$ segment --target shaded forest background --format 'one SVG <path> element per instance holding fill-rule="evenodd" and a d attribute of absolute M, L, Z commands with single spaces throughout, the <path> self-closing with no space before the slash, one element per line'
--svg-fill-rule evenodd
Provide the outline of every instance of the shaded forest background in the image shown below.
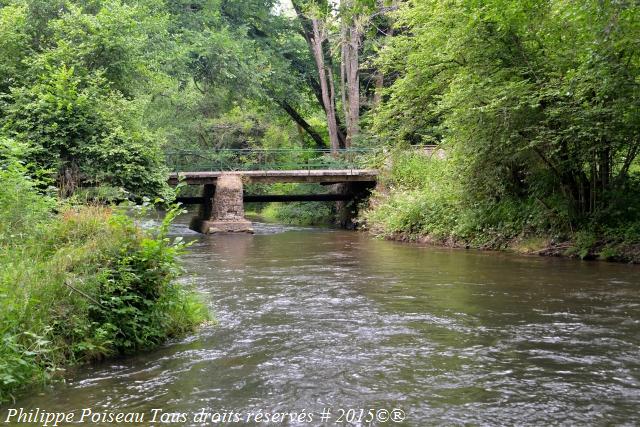
<path fill-rule="evenodd" d="M 499 247 L 543 237 L 536 250 L 578 242 L 573 249 L 583 256 L 626 257 L 640 237 L 640 186 L 638 160 L 640 125 L 640 6 L 633 0 L 540 1 L 478 0 L 350 0 L 334 1 L 204 0 L 182 1 L 142 0 L 0 0 L 0 153 L 19 150 L 32 175 L 57 187 L 63 195 L 85 192 L 172 197 L 165 184 L 164 152 L 175 150 L 211 150 L 219 148 L 386 147 L 396 159 L 374 204 L 361 217 L 368 227 L 382 235 L 429 236 L 435 241 L 483 247 Z M 447 158 L 434 159 L 401 150 L 426 143 L 443 147 Z"/>

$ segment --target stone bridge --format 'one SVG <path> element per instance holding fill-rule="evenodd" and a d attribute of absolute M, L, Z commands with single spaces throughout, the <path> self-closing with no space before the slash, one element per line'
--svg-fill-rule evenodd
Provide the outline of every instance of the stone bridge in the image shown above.
<path fill-rule="evenodd" d="M 374 169 L 310 169 L 306 170 L 264 170 L 175 172 L 170 175 L 169 183 L 175 185 L 181 182 L 191 185 L 201 185 L 203 189 L 201 198 L 178 198 L 180 202 L 200 205 L 198 213 L 191 223 L 191 229 L 205 234 L 223 232 L 252 232 L 251 223 L 244 216 L 244 202 L 261 202 L 276 201 L 280 202 L 301 201 L 336 201 L 338 205 L 339 221 L 342 226 L 347 226 L 352 222 L 353 214 L 350 203 L 357 203 L 367 197 L 377 180 L 378 171 Z M 331 186 L 331 192 L 327 194 L 279 195 L 244 195 L 244 185 L 250 183 L 317 183 Z"/>

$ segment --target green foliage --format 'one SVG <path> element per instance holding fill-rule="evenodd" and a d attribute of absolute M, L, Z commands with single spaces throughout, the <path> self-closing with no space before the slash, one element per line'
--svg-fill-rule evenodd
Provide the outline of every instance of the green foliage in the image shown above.
<path fill-rule="evenodd" d="M 334 215 L 334 210 L 329 202 L 291 202 L 289 203 L 270 203 L 260 211 L 260 215 L 265 218 L 286 224 L 303 225 L 326 225 L 331 223 Z"/>
<path fill-rule="evenodd" d="M 19 241 L 50 219 L 52 209 L 56 206 L 56 202 L 53 198 L 39 194 L 40 183 L 27 175 L 27 169 L 21 159 L 25 155 L 26 147 L 4 138 L 0 137 L 0 189 L 0 245 L 7 245 L 14 241 Z"/>
<path fill-rule="evenodd" d="M 593 256 L 592 250 L 598 242 L 597 236 L 593 233 L 589 231 L 582 231 L 575 234 L 574 245 L 566 251 L 566 255 L 575 255 L 582 259 L 592 258 Z M 606 256 L 609 251 L 605 251 L 605 256 Z"/>
<path fill-rule="evenodd" d="M 637 107 L 640 97 L 638 78 L 640 60 L 636 43 L 640 32 L 640 8 L 624 3 L 591 1 L 579 4 L 560 2 L 505 2 L 501 0 L 480 3 L 470 0 L 447 2 L 432 0 L 411 3 L 400 12 L 399 20 L 412 30 L 397 39 L 382 57 L 381 63 L 392 70 L 405 70 L 390 89 L 388 102 L 383 105 L 374 120 L 374 130 L 395 141 L 440 142 L 457 158 L 460 175 L 468 193 L 478 201 L 499 197 L 537 198 L 549 205 L 555 202 L 557 194 L 562 193 L 566 202 L 552 207 L 577 224 L 606 205 L 607 196 L 629 178 L 629 168 L 637 153 L 640 118 Z"/>
<path fill-rule="evenodd" d="M 123 188 L 106 185 L 102 185 L 95 187 L 85 187 L 78 189 L 70 199 L 70 202 L 74 204 L 90 204 L 94 203 L 105 204 L 117 204 L 127 198 L 127 193 Z"/>
<path fill-rule="evenodd" d="M 50 197 L 39 195 L 34 183 L 17 160 L 9 160 L 3 148 L 4 158 L 0 171 L 0 279 L 0 402 L 8 401 L 24 387 L 56 377 L 59 370 L 68 365 L 151 348 L 171 337 L 186 333 L 208 317 L 206 310 L 193 293 L 174 281 L 181 271 L 177 259 L 185 244 L 167 237 L 168 226 L 178 211 L 171 211 L 160 226 L 153 230 L 141 230 L 125 212 L 113 212 L 107 208 L 63 206 Z M 16 148 L 14 143 L 3 141 L 2 147 Z M 56 216 L 51 210 L 55 205 L 59 212 Z"/>
<path fill-rule="evenodd" d="M 168 151 L 186 148 L 210 149 L 261 146 L 267 129 L 284 133 L 280 146 L 307 144 L 316 144 L 304 131 L 298 132 L 283 106 L 285 103 L 302 116 L 320 133 L 327 124 L 313 119 L 321 110 L 311 85 L 317 79 L 314 63 L 296 20 L 273 12 L 278 2 L 246 0 L 233 2 L 214 0 L 200 0 L 187 2 L 170 2 L 167 6 L 170 17 L 169 31 L 175 43 L 169 70 L 170 79 L 166 80 L 153 98 L 149 110 L 149 124 L 166 135 Z"/>
<path fill-rule="evenodd" d="M 360 221 L 375 234 L 382 236 L 391 236 L 412 239 L 426 239 L 431 242 L 444 245 L 493 249 L 513 249 L 519 252 L 536 253 L 544 252 L 590 259 L 600 258 L 605 260 L 638 262 L 638 245 L 640 228 L 636 215 L 636 199 L 632 199 L 627 209 L 613 202 L 607 211 L 600 211 L 593 218 L 593 222 L 573 232 L 565 231 L 568 227 L 568 218 L 536 199 L 507 197 L 480 202 L 469 194 L 458 175 L 455 159 L 440 159 L 417 152 L 399 151 L 392 156 L 392 167 L 383 177 L 381 190 L 373 196 L 370 206 L 361 213 Z"/>
<path fill-rule="evenodd" d="M 0 8 L 0 127 L 0 132 L 29 147 L 30 172 L 36 177 L 47 171 L 66 195 L 85 185 L 121 187 L 138 197 L 145 195 L 167 197 L 166 177 L 161 150 L 162 138 L 145 125 L 144 109 L 148 102 L 146 93 L 162 81 L 165 74 L 161 73 L 162 47 L 167 48 L 168 15 L 151 2 L 133 5 L 117 0 L 104 0 L 92 2 L 43 2 L 39 0 L 15 0 Z"/>
<path fill-rule="evenodd" d="M 438 159 L 437 155 L 430 156 L 418 151 L 398 151 L 391 159 L 392 167 L 382 179 L 383 191 L 375 195 L 370 207 L 362 213 L 361 220 L 375 233 L 381 235 L 402 235 L 414 239 L 426 235 L 433 241 L 448 244 L 489 248 L 505 248 L 515 239 L 562 229 L 565 219 L 556 215 L 545 206 L 536 200 L 508 197 L 480 202 L 469 195 L 459 176 L 455 158 Z"/>
<path fill-rule="evenodd" d="M 128 242 L 121 242 L 118 255 L 109 268 L 102 271 L 95 279 L 94 285 L 99 291 L 95 302 L 89 305 L 89 317 L 91 322 L 101 325 L 108 325 L 110 331 L 99 331 L 107 336 L 112 348 L 119 353 L 129 353 L 157 346 L 170 336 L 185 332 L 198 320 L 200 312 L 192 313 L 186 312 L 187 322 L 180 324 L 173 317 L 182 308 L 190 305 L 183 288 L 173 281 L 182 272 L 177 262 L 177 258 L 185 245 L 181 242 L 172 243 L 166 235 L 168 225 L 177 212 L 175 209 L 165 219 L 157 234 L 152 237 L 137 237 Z M 112 224 L 129 227 L 131 233 L 135 236 L 135 228 L 128 218 L 115 216 L 111 220 Z"/>
<path fill-rule="evenodd" d="M 289 224 L 304 225 L 322 225 L 330 224 L 335 214 L 334 203 L 326 202 L 293 202 L 289 203 L 269 203 L 265 206 L 259 206 L 258 211 L 259 215 L 267 219 Z M 317 184 L 277 184 L 272 186 L 270 191 L 275 194 L 317 194 L 325 192 L 327 189 Z"/>
<path fill-rule="evenodd" d="M 397 27 L 406 29 L 387 45 L 376 62 L 386 73 L 398 76 L 386 92 L 385 100 L 370 118 L 370 140 L 387 140 L 393 145 L 437 143 L 447 152 L 448 183 L 434 178 L 437 188 L 451 188 L 458 211 L 451 214 L 457 224 L 449 229 L 457 237 L 498 247 L 513 236 L 535 234 L 567 239 L 577 230 L 598 236 L 594 241 L 577 236 L 577 253 L 584 257 L 601 241 L 638 241 L 638 216 L 637 155 L 640 151 L 640 59 L 637 41 L 640 35 L 640 7 L 633 2 L 493 1 L 455 0 L 408 1 L 396 15 Z M 398 209 L 406 214 L 390 229 L 418 231 L 431 233 L 431 222 L 438 222 L 438 212 L 428 201 L 437 196 L 418 189 L 413 196 L 398 196 Z M 393 173 L 395 182 L 415 189 L 421 177 L 434 177 L 418 164 L 407 164 L 401 158 Z M 378 220 L 386 224 L 393 215 L 391 207 L 386 214 L 380 213 Z"/>
<path fill-rule="evenodd" d="M 457 235 L 465 233 L 455 231 L 465 225 L 460 210 L 459 190 L 446 162 L 431 158 L 424 154 L 399 151 L 392 158 L 392 167 L 382 183 L 387 188 L 384 194 L 374 195 L 373 208 L 364 212 L 362 218 L 374 232 L 381 234 L 406 234 L 413 238 L 428 233 L 436 238 L 445 240 L 449 237 L 464 237 Z"/>
<path fill-rule="evenodd" d="M 165 47 L 166 39 L 168 35 L 169 16 L 151 2 L 147 5 L 143 1 L 133 4 L 119 0 L 101 0 L 87 4 L 67 2 L 64 12 L 56 19 L 51 20 L 48 26 L 52 33 L 50 37 L 52 48 L 46 50 L 32 61 L 36 70 L 47 73 L 48 69 L 64 66 L 75 69 L 78 76 L 82 79 L 89 79 L 96 75 L 101 75 L 111 88 L 129 98 L 137 94 L 143 94 L 153 86 L 154 79 L 161 78 L 156 68 L 163 59 L 159 47 Z"/>
<path fill-rule="evenodd" d="M 21 5 L 10 5 L 5 7 L 0 7 L 0 93 L 5 91 L 20 78 L 20 74 L 24 73 L 24 68 L 22 61 L 29 53 L 29 37 L 27 31 L 27 11 L 25 7 Z"/>
<path fill-rule="evenodd" d="M 77 76 L 73 68 L 62 67 L 51 70 L 32 86 L 14 89 L 0 106 L 4 117 L 0 121 L 3 131 L 17 140 L 28 144 L 31 148 L 29 160 L 41 169 L 54 171 L 54 178 L 69 193 L 82 183 L 86 184 L 118 186 L 138 195 L 167 195 L 165 184 L 166 174 L 161 153 L 151 134 L 139 125 L 140 115 L 136 104 L 123 98 L 117 92 L 109 91 L 103 80 L 97 79 L 86 82 Z"/>

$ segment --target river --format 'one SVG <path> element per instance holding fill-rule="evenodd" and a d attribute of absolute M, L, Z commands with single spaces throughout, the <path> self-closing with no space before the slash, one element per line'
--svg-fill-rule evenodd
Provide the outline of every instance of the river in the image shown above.
<path fill-rule="evenodd" d="M 191 415 L 205 409 L 210 413 L 233 410 L 242 414 L 277 411 L 314 413 L 312 424 L 289 419 L 277 425 L 333 425 L 342 410 L 357 409 L 359 415 L 343 425 L 566 424 L 640 424 L 640 267 L 634 266 L 415 246 L 373 239 L 364 234 L 337 230 L 255 224 L 257 234 L 204 237 L 188 231 L 184 217 L 174 226 L 173 233 L 194 242 L 184 259 L 188 273 L 182 280 L 195 286 L 210 304 L 219 324 L 203 327 L 197 334 L 166 345 L 157 351 L 79 369 L 66 380 L 11 406 L 62 412 L 90 408 L 94 411 L 146 412 L 146 422 L 133 425 L 162 425 L 148 421 L 151 409 L 190 414 L 189 421 L 174 425 L 206 425 L 192 421 Z M 383 422 L 386 410 L 400 421 L 401 412 L 405 413 L 403 423 Z M 360 415 L 359 409 L 375 409 L 373 423 Z M 318 416 L 326 408 L 331 410 L 331 420 L 323 424 Z"/>

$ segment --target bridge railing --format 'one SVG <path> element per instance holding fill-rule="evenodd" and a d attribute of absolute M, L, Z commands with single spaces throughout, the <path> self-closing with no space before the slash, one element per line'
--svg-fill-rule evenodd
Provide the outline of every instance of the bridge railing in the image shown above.
<path fill-rule="evenodd" d="M 376 158 L 382 151 L 381 149 L 369 148 L 352 148 L 339 150 L 335 152 L 328 149 L 223 149 L 207 151 L 195 151 L 189 150 L 168 152 L 166 156 L 168 166 L 175 172 L 218 171 L 280 170 L 356 169 L 373 167 Z"/>

